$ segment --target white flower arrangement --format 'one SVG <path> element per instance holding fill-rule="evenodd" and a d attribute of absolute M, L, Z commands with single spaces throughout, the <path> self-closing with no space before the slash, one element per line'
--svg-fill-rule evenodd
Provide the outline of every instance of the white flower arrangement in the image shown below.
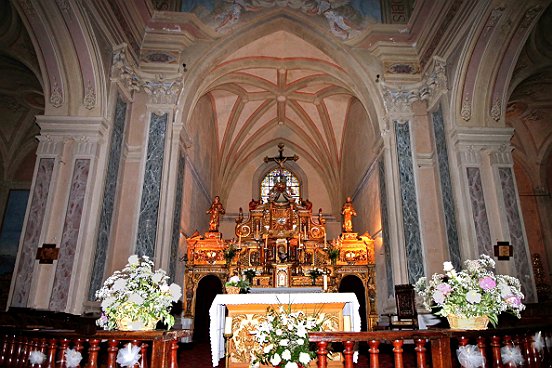
<path fill-rule="evenodd" d="M 421 277 L 415 284 L 415 290 L 423 299 L 425 307 L 429 309 L 437 307 L 441 309 L 436 314 L 446 317 L 450 315 L 469 317 L 487 316 L 492 324 L 496 326 L 498 322 L 498 315 L 503 312 L 508 312 L 520 318 L 520 312 L 526 308 L 522 303 L 524 296 L 520 289 L 520 283 L 517 278 L 506 275 L 495 275 L 492 270 L 495 266 L 494 260 L 486 255 L 481 255 L 479 260 L 468 260 L 464 262 L 465 269 L 457 273 L 450 262 L 444 262 L 444 268 L 445 274 L 434 274 L 428 284 L 425 277 Z"/>
<path fill-rule="evenodd" d="M 250 284 L 247 279 L 243 279 L 236 275 L 235 275 L 231 277 L 230 277 L 228 281 L 225 283 L 225 287 L 227 287 L 227 291 L 228 291 L 230 287 L 238 288 L 239 289 L 239 293 L 243 294 L 248 292 L 250 288 Z M 238 293 L 237 288 L 233 293 L 237 294 Z M 230 290 L 229 293 L 231 293 Z"/>
<path fill-rule="evenodd" d="M 268 364 L 285 368 L 290 368 L 307 367 L 310 361 L 316 356 L 315 352 L 310 350 L 309 344 L 308 333 L 312 331 L 320 331 L 323 323 L 317 315 L 306 315 L 303 311 L 291 312 L 291 307 L 285 308 L 280 305 L 277 311 L 270 306 L 267 311 L 266 321 L 262 322 L 258 325 L 257 329 L 251 333 L 255 335 L 255 339 L 259 346 L 259 350 L 251 353 L 251 358 L 250 367 L 258 367 L 262 364 Z"/>
<path fill-rule="evenodd" d="M 140 257 L 133 255 L 128 258 L 128 263 L 122 271 L 117 271 L 105 281 L 101 289 L 96 292 L 96 298 L 101 301 L 102 315 L 95 323 L 106 330 L 111 330 L 117 327 L 116 321 L 126 319 L 133 321 L 138 325 L 147 324 L 151 321 L 163 321 L 169 330 L 174 324 L 174 318 L 170 313 L 172 303 L 178 301 L 182 294 L 180 286 L 174 283 L 168 284 L 168 277 L 163 269 L 153 270 L 154 263 L 146 256 Z"/>

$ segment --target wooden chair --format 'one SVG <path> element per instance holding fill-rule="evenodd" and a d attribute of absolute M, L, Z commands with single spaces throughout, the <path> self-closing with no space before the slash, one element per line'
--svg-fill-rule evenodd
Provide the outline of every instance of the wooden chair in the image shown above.
<path fill-rule="evenodd" d="M 400 285 L 395 285 L 396 314 L 388 314 L 389 322 L 388 329 L 418 329 L 418 316 L 416 308 L 415 295 L 415 291 L 413 285 L 407 284 Z"/>

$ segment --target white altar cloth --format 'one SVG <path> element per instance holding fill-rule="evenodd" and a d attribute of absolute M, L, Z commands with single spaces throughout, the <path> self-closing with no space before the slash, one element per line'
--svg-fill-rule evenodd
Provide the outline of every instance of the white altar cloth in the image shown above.
<path fill-rule="evenodd" d="M 308 304 L 345 303 L 343 314 L 350 316 L 352 331 L 359 332 L 361 327 L 361 321 L 359 311 L 359 303 L 355 293 L 303 293 L 299 294 L 220 294 L 216 296 L 209 310 L 210 320 L 210 337 L 213 368 L 219 365 L 219 360 L 225 357 L 225 350 L 224 329 L 226 313 L 226 305 L 260 304 L 273 305 L 304 304 Z"/>

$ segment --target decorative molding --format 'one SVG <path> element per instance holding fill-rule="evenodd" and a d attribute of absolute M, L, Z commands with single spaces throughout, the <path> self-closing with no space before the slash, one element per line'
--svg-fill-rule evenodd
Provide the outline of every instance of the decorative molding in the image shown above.
<path fill-rule="evenodd" d="M 384 104 L 388 113 L 403 114 L 412 114 L 411 104 L 417 101 L 433 100 L 437 98 L 442 94 L 447 92 L 446 62 L 440 58 L 434 57 L 432 67 L 425 72 L 422 81 L 408 85 L 395 87 L 383 81 L 380 82 L 384 99 Z"/>
<path fill-rule="evenodd" d="M 433 152 L 429 152 L 431 153 L 417 153 L 415 157 L 415 162 L 416 164 L 419 168 L 424 167 L 434 167 L 435 165 L 435 156 Z"/>
<path fill-rule="evenodd" d="M 54 79 L 50 95 L 49 101 L 51 105 L 55 108 L 57 108 L 61 107 L 64 101 L 63 95 L 61 90 L 57 83 L 57 82 L 54 77 Z"/>
<path fill-rule="evenodd" d="M 500 119 L 502 112 L 502 106 L 500 98 L 497 97 L 494 102 L 491 108 L 490 113 L 490 114 L 493 119 L 493 120 L 497 121 Z"/>
<path fill-rule="evenodd" d="M 523 19 L 520 24 L 520 28 L 529 28 L 531 25 L 536 16 L 542 11 L 542 6 L 538 5 L 535 6 L 527 10 L 525 14 Z"/>
<path fill-rule="evenodd" d="M 90 81 L 88 81 L 88 87 L 86 88 L 86 92 L 83 101 L 84 107 L 89 110 L 93 109 L 96 105 L 96 92 L 94 88 L 92 86 Z"/>
<path fill-rule="evenodd" d="M 19 2 L 23 10 L 29 17 L 37 15 L 36 14 L 36 12 L 32 4 L 32 1 L 30 0 L 20 0 Z"/>
<path fill-rule="evenodd" d="M 471 118 L 472 107 L 471 106 L 471 100 L 469 96 L 466 96 L 463 101 L 461 110 L 460 114 L 463 120 L 468 122 Z"/>
<path fill-rule="evenodd" d="M 66 0 L 56 0 L 56 2 L 61 11 L 70 17 L 71 15 L 70 6 L 68 1 Z"/>

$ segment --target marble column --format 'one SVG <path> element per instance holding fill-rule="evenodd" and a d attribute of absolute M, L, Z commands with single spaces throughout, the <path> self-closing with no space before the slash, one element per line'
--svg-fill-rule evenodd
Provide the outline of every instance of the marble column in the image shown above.
<path fill-rule="evenodd" d="M 24 235 L 20 244 L 12 293 L 10 299 L 10 306 L 44 309 L 74 313 L 80 313 L 83 302 L 86 298 L 87 290 L 79 286 L 88 283 L 88 276 L 90 272 L 94 237 L 83 235 L 92 232 L 95 227 L 98 204 L 91 200 L 97 193 L 102 176 L 97 174 L 101 169 L 98 158 L 104 154 L 100 144 L 107 128 L 102 118 L 37 116 L 37 121 L 41 128 L 29 208 L 23 228 Z M 52 258 L 51 263 L 43 263 L 36 259 L 37 249 L 46 243 L 55 245 L 57 255 Z"/>
<path fill-rule="evenodd" d="M 460 193 L 459 212 L 463 242 L 461 248 L 465 260 L 476 258 L 481 254 L 494 255 L 494 245 L 498 241 L 508 241 L 513 245 L 514 255 L 509 261 L 497 261 L 497 272 L 516 276 L 521 282 L 527 302 L 536 301 L 536 294 L 529 250 L 524 227 L 513 167 L 510 142 L 513 132 L 511 128 L 457 128 L 453 135 L 453 139 L 460 170 L 458 172 L 460 184 L 457 189 Z"/>

